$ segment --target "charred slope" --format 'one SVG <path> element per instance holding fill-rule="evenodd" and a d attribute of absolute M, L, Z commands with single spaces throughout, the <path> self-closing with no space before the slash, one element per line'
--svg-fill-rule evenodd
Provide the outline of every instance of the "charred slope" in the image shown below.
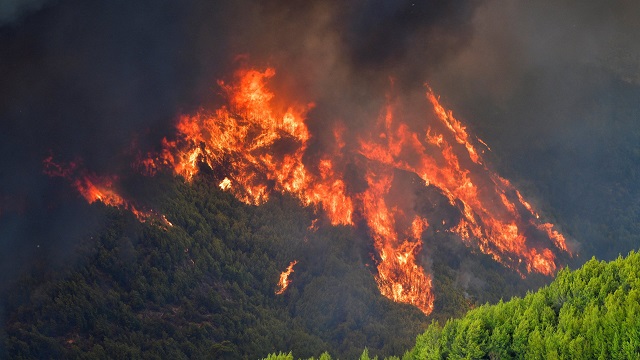
<path fill-rule="evenodd" d="M 263 206 L 247 206 L 218 188 L 217 184 L 198 179 L 191 185 L 171 176 L 158 176 L 145 186 L 133 186 L 141 202 L 150 202 L 171 220 L 173 227 L 154 219 L 141 223 L 129 212 L 101 205 L 83 205 L 86 211 L 96 213 L 105 220 L 102 228 L 86 238 L 65 264 L 48 264 L 45 260 L 12 288 L 2 300 L 4 306 L 3 331 L 4 356 L 11 358 L 102 358 L 110 357 L 181 358 L 259 358 L 278 349 L 292 349 L 297 356 L 309 357 L 328 349 L 340 358 L 355 358 L 365 345 L 376 355 L 399 355 L 411 345 L 411 340 L 431 322 L 417 308 L 392 302 L 381 295 L 374 280 L 371 241 L 363 231 L 347 227 L 334 227 L 321 218 L 312 229 L 313 209 L 301 207 L 296 199 L 276 196 Z M 435 311 L 431 318 L 442 319 L 459 315 L 477 304 L 512 295 L 545 280 L 540 277 L 523 283 L 517 274 L 503 268 L 486 255 L 476 254 L 449 234 L 433 232 L 425 240 L 425 265 L 434 267 Z M 279 275 L 293 259 L 299 261 L 290 277 L 291 284 L 282 295 L 275 295 Z"/>

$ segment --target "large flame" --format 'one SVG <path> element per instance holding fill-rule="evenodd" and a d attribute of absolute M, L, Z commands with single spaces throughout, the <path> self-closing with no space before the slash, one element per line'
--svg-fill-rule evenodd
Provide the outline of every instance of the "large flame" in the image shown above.
<path fill-rule="evenodd" d="M 526 272 L 537 272 L 547 275 L 553 274 L 557 268 L 554 254 L 547 248 L 537 248 L 528 245 L 524 233 L 532 228 L 542 231 L 556 248 L 568 252 L 565 239 L 550 223 L 538 223 L 539 216 L 509 181 L 492 172 L 484 165 L 481 156 L 472 143 L 464 126 L 441 106 L 431 89 L 426 94 L 440 123 L 430 124 L 422 138 L 419 133 L 410 129 L 408 125 L 395 120 L 396 107 L 387 105 L 386 116 L 379 123 L 379 136 L 361 142 L 361 153 L 369 159 L 396 169 L 400 169 L 414 173 L 424 180 L 426 184 L 435 186 L 443 192 L 452 205 L 460 208 L 462 220 L 449 230 L 458 233 L 464 241 L 474 240 L 483 252 L 489 254 L 496 260 L 519 271 L 523 276 L 522 262 Z"/>
<path fill-rule="evenodd" d="M 335 171 L 332 157 L 324 158 L 316 165 L 312 174 L 302 161 L 310 135 L 304 120 L 307 112 L 313 105 L 293 106 L 278 111 L 271 104 L 274 94 L 266 88 L 266 80 L 276 74 L 272 68 L 262 72 L 255 70 L 241 70 L 236 75 L 237 82 L 230 84 L 218 82 L 229 98 L 229 104 L 210 113 L 182 116 L 177 125 L 178 139 L 174 141 L 163 140 L 164 150 L 152 163 L 160 162 L 171 166 L 175 172 L 190 181 L 198 171 L 200 162 L 204 162 L 213 168 L 225 160 L 234 165 L 220 185 L 224 189 L 230 189 L 243 202 L 259 205 L 267 200 L 271 191 L 289 192 L 300 198 L 305 205 L 320 204 L 334 224 L 352 224 L 353 207 L 352 200 L 346 193 L 346 186 L 341 174 Z M 277 151 L 279 147 L 291 149 L 288 151 Z"/>
<path fill-rule="evenodd" d="M 370 133 L 362 134 L 358 143 L 348 147 L 344 139 L 345 128 L 338 126 L 333 131 L 335 143 L 331 150 L 305 158 L 312 135 L 305 122 L 309 110 L 314 104 L 281 106 L 275 104 L 276 95 L 266 85 L 276 72 L 270 68 L 263 70 L 238 70 L 232 83 L 218 82 L 228 98 L 228 104 L 213 110 L 179 117 L 176 140 L 164 140 L 162 152 L 142 161 L 142 165 L 153 171 L 163 164 L 189 181 L 196 175 L 203 163 L 225 173 L 219 185 L 221 189 L 230 191 L 243 202 L 257 205 L 267 201 L 272 192 L 289 193 L 299 198 L 304 205 L 311 205 L 323 210 L 332 224 L 354 225 L 357 220 L 364 220 L 374 242 L 377 266 L 376 281 L 383 295 L 395 301 L 412 304 L 428 315 L 433 309 L 432 278 L 420 264 L 423 231 L 429 227 L 428 220 L 392 193 L 398 172 L 418 177 L 428 186 L 436 187 L 460 213 L 460 221 L 447 228 L 465 242 L 524 275 L 533 272 L 552 276 L 558 266 L 554 252 L 568 252 L 564 237 L 549 223 L 540 222 L 538 214 L 509 181 L 497 175 L 488 168 L 477 145 L 487 146 L 480 140 L 469 135 L 464 125 L 441 105 L 436 95 L 429 89 L 425 95 L 433 110 L 433 114 L 424 114 L 423 126 L 411 125 L 401 120 L 403 110 L 398 100 L 390 98 L 376 126 Z M 346 163 L 356 163 L 364 175 L 365 188 L 348 183 L 346 175 Z"/>

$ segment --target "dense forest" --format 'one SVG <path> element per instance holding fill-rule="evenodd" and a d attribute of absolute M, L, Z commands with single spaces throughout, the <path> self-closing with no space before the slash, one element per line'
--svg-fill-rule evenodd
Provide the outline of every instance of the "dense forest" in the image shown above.
<path fill-rule="evenodd" d="M 416 346 L 402 356 L 402 360 L 425 359 L 637 359 L 640 354 L 640 284 L 638 277 L 640 270 L 640 253 L 632 252 L 625 258 L 620 258 L 609 263 L 592 259 L 576 271 L 562 270 L 551 284 L 522 298 L 516 298 L 493 305 L 484 305 L 471 311 L 462 318 L 448 321 L 442 326 L 433 322 L 425 332 L 417 337 Z M 293 353 L 274 353 L 265 358 L 269 360 L 294 360 Z M 365 348 L 359 359 L 370 359 L 369 351 Z M 318 359 L 329 360 L 331 356 L 324 352 Z"/>
<path fill-rule="evenodd" d="M 431 261 L 436 299 L 434 315 L 428 318 L 413 306 L 394 303 L 381 295 L 374 280 L 370 241 L 365 232 L 349 227 L 333 227 L 311 208 L 302 207 L 296 199 L 280 195 L 259 207 L 245 205 L 203 177 L 190 184 L 170 175 L 158 175 L 150 182 L 143 177 L 129 181 L 129 188 L 141 202 L 151 204 L 169 219 L 173 227 L 157 219 L 141 223 L 128 211 L 105 206 L 100 203 L 87 205 L 77 199 L 87 213 L 105 219 L 101 227 L 81 242 L 64 263 L 49 264 L 44 253 L 41 262 L 2 296 L 5 305 L 3 342 L 6 356 L 17 359 L 52 358 L 207 358 L 259 358 L 279 349 L 291 349 L 297 356 L 310 357 L 328 349 L 339 358 L 355 358 L 366 345 L 374 356 L 401 355 L 434 318 L 442 322 L 453 316 L 459 316 L 478 304 L 525 292 L 527 288 L 544 283 L 547 278 L 533 276 L 525 281 L 490 258 L 466 247 L 451 234 L 439 233 L 425 239 L 425 262 Z M 293 259 L 298 261 L 291 276 L 291 286 L 281 295 L 275 294 L 279 275 Z M 317 217 L 316 228 L 309 227 Z"/>
<path fill-rule="evenodd" d="M 418 337 L 415 348 L 403 358 L 408 359 L 472 358 L 505 359 L 515 358 L 538 359 L 637 359 L 640 354 L 640 284 L 638 277 L 640 270 L 640 253 L 631 252 L 627 258 L 620 258 L 609 263 L 592 259 L 577 271 L 562 270 L 552 284 L 534 293 L 494 305 L 485 305 L 471 311 L 463 318 L 449 321 L 443 326 L 432 324 L 425 333 Z"/>

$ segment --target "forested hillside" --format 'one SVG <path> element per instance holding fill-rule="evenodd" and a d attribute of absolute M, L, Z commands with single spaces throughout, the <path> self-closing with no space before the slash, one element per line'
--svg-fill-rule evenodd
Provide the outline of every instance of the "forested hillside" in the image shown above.
<path fill-rule="evenodd" d="M 232 358 L 258 358 L 280 349 L 292 349 L 297 356 L 310 357 L 328 349 L 341 358 L 355 358 L 366 345 L 373 355 L 401 355 L 431 320 L 414 307 L 395 303 L 380 295 L 374 280 L 370 241 L 366 234 L 351 227 L 333 227 L 312 209 L 301 207 L 296 199 L 277 196 L 259 208 L 243 204 L 217 186 L 217 182 L 199 179 L 190 185 L 172 176 L 158 175 L 150 183 L 145 178 L 129 180 L 129 189 L 140 201 L 151 205 L 172 222 L 172 227 L 158 219 L 140 223 L 130 212 L 97 204 L 87 205 L 79 201 L 85 211 L 105 220 L 100 230 L 85 239 L 64 264 L 49 264 L 44 253 L 41 263 L 3 295 L 5 357 L 17 359 L 63 358 Z M 435 276 L 436 306 L 432 319 L 445 320 L 452 316 L 459 316 L 476 304 L 520 293 L 546 279 L 533 277 L 525 282 L 514 272 L 505 269 L 485 255 L 477 254 L 447 234 L 439 233 L 425 239 L 425 262 L 430 261 Z M 282 295 L 275 295 L 280 272 L 293 260 L 298 260 L 290 279 L 292 283 Z M 316 218 L 315 228 L 309 227 Z"/>
<path fill-rule="evenodd" d="M 637 359 L 640 355 L 640 281 L 638 277 L 640 270 L 640 253 L 631 252 L 627 258 L 620 258 L 609 263 L 592 259 L 577 271 L 562 270 L 552 284 L 534 293 L 494 305 L 485 305 L 471 311 L 464 318 L 448 321 L 443 327 L 433 323 L 425 333 L 418 337 L 415 348 L 405 355 L 402 359 L 509 359 L 514 358 L 537 359 Z"/>
<path fill-rule="evenodd" d="M 244 358 L 256 358 L 273 349 L 291 348 L 303 355 L 310 355 L 329 347 L 346 356 L 352 348 L 366 342 L 390 351 L 406 347 L 412 336 L 422 326 L 421 312 L 409 307 L 397 307 L 377 294 L 376 286 L 364 265 L 351 229 L 331 228 L 313 233 L 307 229 L 311 221 L 309 211 L 298 206 L 294 200 L 281 199 L 282 203 L 271 202 L 263 207 L 246 206 L 207 183 L 201 182 L 192 186 L 167 178 L 163 208 L 174 226 L 169 227 L 159 222 L 141 224 L 129 213 L 98 205 L 110 218 L 102 231 L 83 245 L 74 266 L 63 266 L 55 276 L 41 283 L 38 274 L 18 285 L 9 299 L 6 350 L 10 358 Z M 293 258 L 300 261 L 293 276 L 294 285 L 281 296 L 274 295 L 279 274 Z M 383 344 L 378 340 L 388 332 L 405 335 Z M 302 252 L 301 247 L 311 247 L 314 251 Z"/>
<path fill-rule="evenodd" d="M 201 179 L 191 185 L 171 176 L 160 176 L 143 186 L 130 185 L 139 199 L 150 201 L 170 220 L 173 226 L 154 219 L 141 224 L 130 212 L 104 206 L 100 203 L 85 205 L 86 211 L 107 219 L 99 230 L 86 238 L 65 264 L 41 264 L 4 294 L 4 356 L 15 359 L 68 358 L 257 358 L 280 349 L 291 349 L 299 356 L 313 356 L 327 349 L 342 358 L 356 358 L 367 345 L 373 354 L 384 356 L 403 353 L 430 321 L 415 307 L 394 303 L 380 295 L 372 275 L 371 246 L 365 234 L 350 227 L 335 227 L 318 220 L 317 230 L 308 227 L 317 216 L 311 208 L 302 208 L 294 198 L 276 197 L 261 207 L 244 205 L 214 184 Z M 459 242 L 455 244 L 442 239 L 427 244 L 435 275 L 436 309 L 434 317 L 441 320 L 460 315 L 477 302 L 497 301 L 496 297 L 516 293 L 544 279 L 535 277 L 527 283 L 486 256 L 476 254 Z M 299 260 L 291 276 L 292 284 L 282 295 L 275 295 L 279 275 L 293 259 Z M 469 269 L 478 268 L 472 277 Z"/>

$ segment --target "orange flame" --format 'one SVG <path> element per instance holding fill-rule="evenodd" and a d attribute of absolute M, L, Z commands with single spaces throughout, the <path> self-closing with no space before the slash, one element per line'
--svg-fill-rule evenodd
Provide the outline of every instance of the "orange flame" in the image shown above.
<path fill-rule="evenodd" d="M 547 248 L 538 247 L 530 248 L 523 231 L 532 225 L 545 233 L 551 241 L 550 245 L 568 253 L 564 237 L 552 228 L 553 224 L 536 224 L 538 215 L 509 182 L 490 171 L 483 163 L 482 159 L 471 142 L 464 126 L 440 105 L 439 101 L 429 88 L 427 98 L 433 106 L 434 112 L 442 127 L 435 123 L 426 129 L 424 141 L 420 140 L 419 132 L 411 130 L 408 125 L 393 120 L 397 111 L 394 106 L 388 105 L 384 119 L 379 122 L 381 136 L 362 141 L 361 152 L 367 158 L 394 168 L 412 172 L 419 176 L 428 184 L 439 188 L 449 199 L 452 205 L 459 207 L 462 217 L 460 223 L 450 229 L 468 243 L 473 239 L 481 251 L 491 255 L 495 260 L 515 269 L 524 276 L 524 272 L 538 272 L 550 276 L 557 268 L 554 254 Z M 521 207 L 516 204 L 516 198 Z M 536 219 L 524 220 L 531 217 Z"/>
<path fill-rule="evenodd" d="M 293 271 L 293 267 L 299 262 L 297 260 L 293 260 L 289 265 L 285 271 L 284 271 L 280 274 L 280 278 L 278 284 L 278 289 L 275 293 L 278 295 L 283 294 L 291 282 L 292 281 L 288 279 L 290 275 Z"/>
<path fill-rule="evenodd" d="M 369 187 L 360 197 L 363 213 L 374 240 L 374 245 L 380 259 L 377 265 L 378 273 L 376 277 L 376 281 L 382 294 L 394 301 L 407 303 L 415 306 L 427 315 L 433 310 L 432 278 L 416 262 L 416 255 L 420 252 L 422 244 L 421 237 L 424 230 L 428 225 L 426 220 L 416 216 L 410 226 L 399 235 L 397 223 L 406 219 L 404 211 L 396 206 L 390 207 L 386 198 L 392 185 L 393 175 L 391 168 L 382 168 L 375 174 L 372 170 L 365 176 Z"/>
<path fill-rule="evenodd" d="M 225 170 L 224 179 L 219 185 L 245 203 L 257 205 L 267 201 L 272 192 L 288 193 L 297 197 L 305 205 L 311 205 L 323 210 L 332 224 L 354 225 L 356 218 L 364 220 L 375 244 L 377 268 L 376 281 L 382 294 L 395 301 L 412 304 L 428 315 L 433 309 L 432 278 L 419 264 L 423 233 L 429 226 L 428 221 L 393 195 L 395 173 L 399 171 L 419 177 L 425 185 L 437 188 L 460 213 L 460 222 L 450 225 L 448 231 L 458 234 L 466 244 L 492 256 L 495 260 L 518 271 L 523 276 L 530 271 L 550 275 L 557 269 L 555 250 L 569 253 L 564 237 L 549 223 L 539 223 L 539 216 L 511 183 L 489 170 L 476 146 L 478 142 L 488 149 L 485 143 L 469 135 L 465 126 L 443 107 L 430 88 L 425 96 L 433 108 L 433 115 L 427 114 L 423 125 L 411 125 L 398 119 L 402 109 L 398 101 L 390 99 L 375 129 L 369 134 L 360 135 L 358 143 L 348 147 L 345 140 L 346 126 L 338 125 L 333 130 L 335 144 L 331 149 L 311 158 L 304 158 L 311 135 L 306 124 L 306 117 L 313 104 L 280 106 L 275 103 L 276 97 L 266 83 L 276 72 L 269 68 L 263 71 L 239 69 L 231 83 L 219 82 L 229 103 L 213 111 L 181 116 L 176 127 L 178 137 L 174 140 L 163 139 L 163 151 L 141 162 L 141 167 L 154 170 L 164 163 L 189 182 L 198 172 L 201 164 Z M 347 182 L 346 165 L 354 162 L 363 167 L 366 190 Z M 542 239 L 532 240 L 530 234 Z M 231 163 L 231 169 L 221 165 Z"/>
<path fill-rule="evenodd" d="M 163 215 L 159 216 L 152 211 L 144 211 L 140 210 L 129 201 L 123 198 L 115 189 L 114 183 L 118 180 L 116 176 L 99 176 L 87 173 L 79 167 L 77 163 L 72 162 L 67 165 L 58 164 L 53 161 L 53 156 L 49 156 L 43 161 L 45 174 L 54 177 L 62 177 L 70 181 L 74 187 L 85 199 L 90 204 L 99 201 L 106 205 L 128 210 L 132 212 L 140 222 L 144 222 L 152 218 L 158 219 L 164 224 L 168 226 L 173 226 L 171 222 Z"/>
<path fill-rule="evenodd" d="M 231 190 L 237 198 L 246 203 L 258 205 L 268 200 L 271 191 L 287 192 L 296 195 L 306 205 L 318 205 L 324 209 L 333 224 L 352 224 L 353 205 L 346 193 L 346 185 L 329 157 L 321 160 L 313 174 L 302 161 L 310 136 L 304 120 L 307 112 L 313 105 L 293 106 L 278 110 L 270 103 L 274 96 L 266 87 L 266 81 L 276 73 L 272 68 L 262 72 L 255 70 L 241 70 L 236 75 L 236 82 L 232 84 L 219 83 L 229 99 L 229 106 L 222 107 L 211 113 L 202 113 L 192 116 L 182 116 L 177 125 L 178 141 L 163 140 L 164 151 L 154 160 L 171 166 L 175 172 L 190 181 L 197 172 L 201 161 L 212 167 L 226 159 L 234 163 L 231 172 L 220 184 L 221 188 Z M 294 147 L 292 152 L 280 152 L 275 149 L 282 146 Z"/>

